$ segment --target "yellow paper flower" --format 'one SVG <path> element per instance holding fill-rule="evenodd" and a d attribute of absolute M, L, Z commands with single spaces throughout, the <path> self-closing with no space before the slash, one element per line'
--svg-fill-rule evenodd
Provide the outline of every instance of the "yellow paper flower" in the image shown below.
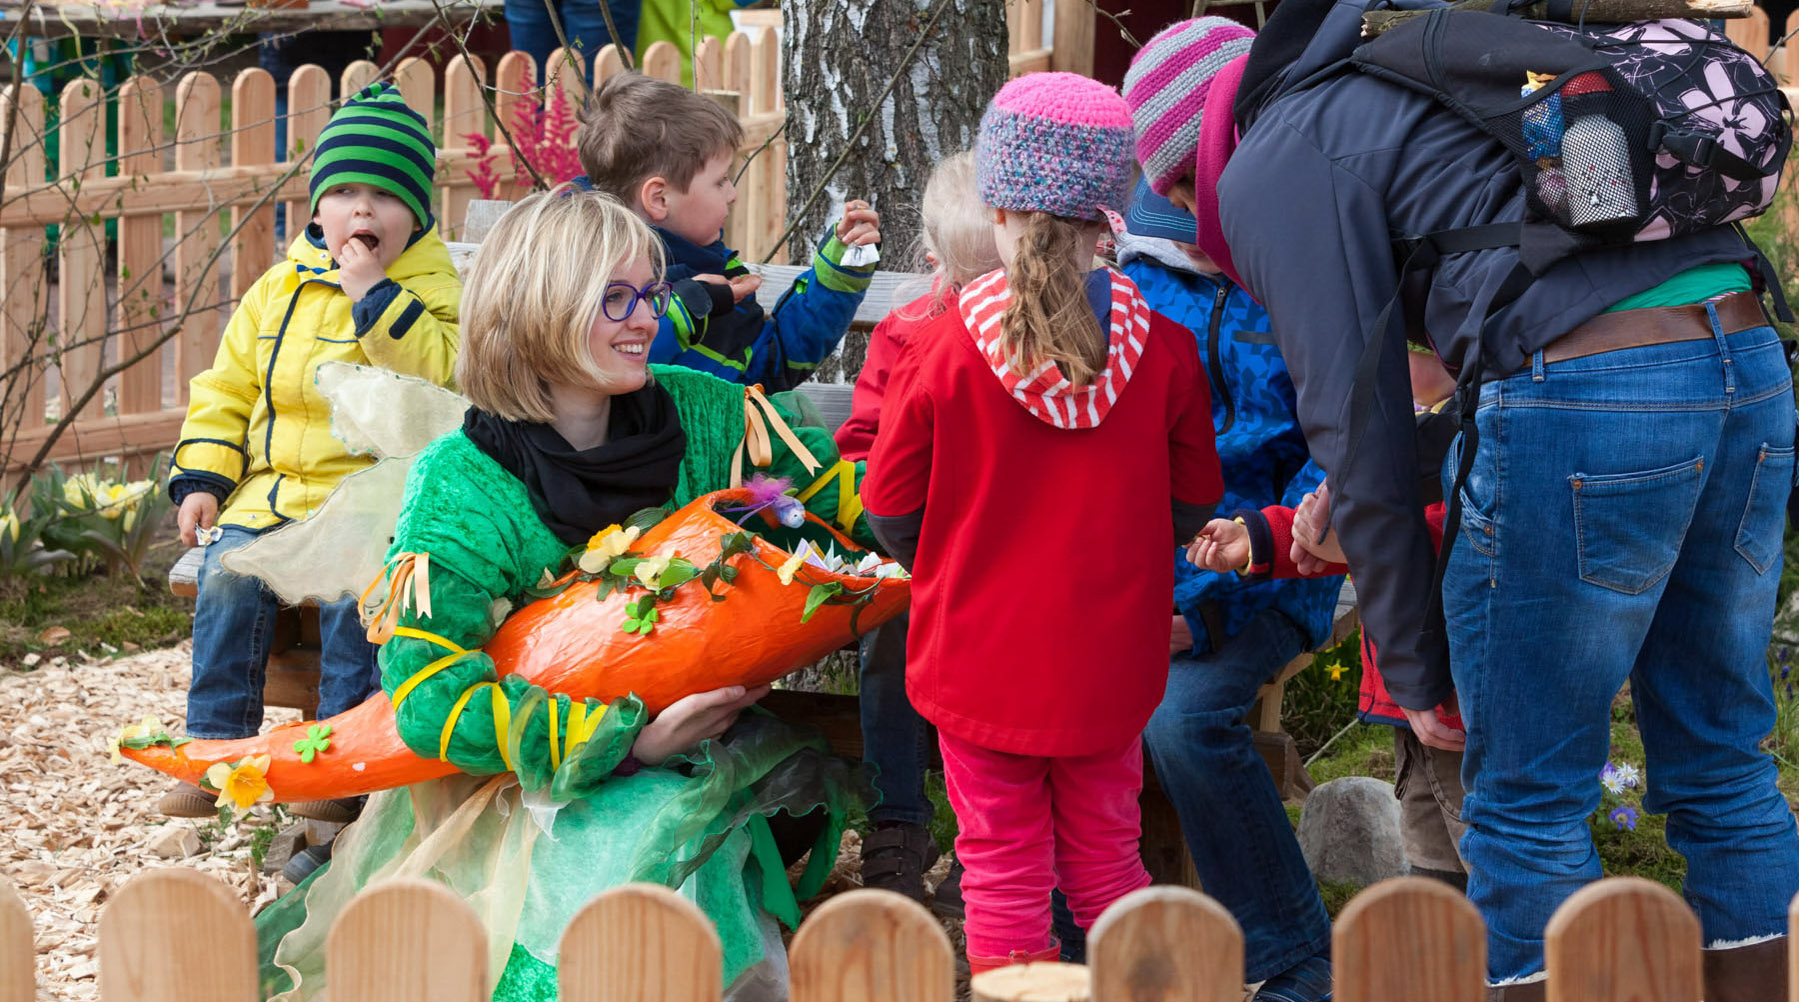
<path fill-rule="evenodd" d="M 670 558 L 666 556 L 660 556 L 641 559 L 635 569 L 635 575 L 640 582 L 650 589 L 654 590 L 658 588 L 660 576 L 666 571 L 670 563 Z"/>
<path fill-rule="evenodd" d="M 586 550 L 578 561 L 579 570 L 589 574 L 602 573 L 613 561 L 628 550 L 641 534 L 641 529 L 635 526 L 629 529 L 623 529 L 616 523 L 598 532 L 589 540 Z"/>
<path fill-rule="evenodd" d="M 213 764 L 206 773 L 206 782 L 220 792 L 215 806 L 235 805 L 239 810 L 246 810 L 257 803 L 272 801 L 275 796 L 267 781 L 266 775 L 272 756 L 262 755 L 246 759 L 234 766 L 222 762 Z"/>
<path fill-rule="evenodd" d="M 790 585 L 795 574 L 805 561 L 806 553 L 803 549 L 794 553 L 777 568 L 777 575 L 783 585 Z"/>
<path fill-rule="evenodd" d="M 120 750 L 126 741 L 149 739 L 165 733 L 163 725 L 155 715 L 146 715 L 138 723 L 121 728 L 110 741 L 111 758 L 115 764 L 122 763 L 124 759 Z"/>

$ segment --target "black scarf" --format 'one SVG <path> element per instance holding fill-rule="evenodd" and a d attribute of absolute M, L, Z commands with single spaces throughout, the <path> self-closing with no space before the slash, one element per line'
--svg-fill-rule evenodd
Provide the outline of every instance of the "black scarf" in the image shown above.
<path fill-rule="evenodd" d="M 526 485 L 536 514 L 565 544 L 580 545 L 608 524 L 621 523 L 637 510 L 667 503 L 676 487 L 687 441 L 673 399 L 665 388 L 651 383 L 636 391 L 612 397 L 608 441 L 591 449 L 576 450 L 549 424 L 510 421 L 471 407 L 466 413 L 463 431 L 477 447 Z"/>

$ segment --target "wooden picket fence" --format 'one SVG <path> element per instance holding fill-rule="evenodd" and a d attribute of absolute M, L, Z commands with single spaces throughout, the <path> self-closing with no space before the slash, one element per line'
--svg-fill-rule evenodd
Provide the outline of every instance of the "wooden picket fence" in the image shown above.
<path fill-rule="evenodd" d="M 231 306 L 284 251 L 274 240 L 275 211 L 285 211 L 290 236 L 306 223 L 306 160 L 332 109 L 332 82 L 320 67 L 304 66 L 287 81 L 287 150 L 275 149 L 277 81 L 263 69 L 248 68 L 227 82 L 204 72 L 190 72 L 170 87 L 140 76 L 108 96 L 91 80 L 74 80 L 59 94 L 51 117 L 60 155 L 55 183 L 45 184 L 46 107 L 35 87 L 0 92 L 0 125 L 16 120 L 0 223 L 0 373 L 56 344 L 56 355 L 0 401 L 0 488 L 14 480 L 46 441 L 46 372 L 57 371 L 55 414 L 80 413 L 46 458 L 72 464 L 116 456 L 130 465 L 177 442 L 191 377 L 210 365 Z M 625 70 L 617 50 L 609 48 L 595 62 L 592 81 L 581 81 L 581 60 L 552 55 L 542 98 L 532 95 L 533 62 L 524 53 L 509 53 L 490 69 L 477 58 L 452 57 L 443 68 L 441 91 L 431 65 L 415 57 L 398 62 L 392 75 L 408 104 L 432 122 L 439 150 L 435 209 L 446 237 L 452 239 L 478 189 L 469 174 L 479 161 L 467 137 L 478 133 L 493 142 L 490 164 L 504 180 L 498 197 L 518 197 L 508 146 L 492 112 L 516 129 L 526 107 L 561 108 L 571 117 L 581 108 L 586 86 Z M 776 33 L 765 28 L 702 40 L 695 57 L 695 85 L 735 109 L 745 129 L 742 153 L 754 156 L 741 180 L 726 239 L 752 259 L 762 259 L 786 227 L 786 140 L 778 135 L 785 116 Z M 1045 2 L 1059 4 L 1056 37 L 1080 46 L 1080 25 L 1090 66 L 1092 9 L 1086 0 L 1011 0 L 1009 52 L 1015 73 L 1050 68 L 1052 51 L 1042 43 Z M 640 67 L 652 77 L 680 81 L 681 52 L 664 41 L 643 52 Z M 381 68 L 363 60 L 343 72 L 341 94 L 375 80 Z M 116 271 L 108 276 L 108 224 L 115 219 Z M 116 135 L 104 136 L 107 101 L 117 102 Z M 219 214 L 227 214 L 234 236 L 221 249 Z M 166 263 L 163 228 L 171 222 L 177 239 Z M 181 330 L 161 349 L 154 347 L 177 319 Z M 221 282 L 220 250 L 229 252 L 229 282 Z M 173 134 L 164 134 L 165 103 L 172 105 Z M 108 137 L 116 148 L 116 169 L 108 174 Z M 44 227 L 60 230 L 53 248 Z M 111 376 L 107 369 L 143 356 Z M 222 118 L 229 87 L 229 122 Z M 165 289 L 165 262 L 174 282 Z"/>
<path fill-rule="evenodd" d="M 98 948 L 100 1002 L 242 1002 L 259 996 L 256 936 L 243 904 L 223 884 L 193 871 L 161 868 L 134 877 L 111 897 L 100 916 Z M 485 933 L 472 911 L 450 890 L 425 880 L 395 880 L 367 888 L 343 911 L 327 936 L 326 965 L 332 1002 L 483 1002 L 489 987 Z M 1605 879 L 1573 895 L 1554 915 L 1545 933 L 1549 997 L 1563 1002 L 1696 1002 L 1701 996 L 1701 932 L 1696 917 L 1673 891 L 1646 879 Z M 1339 916 L 1332 937 L 1338 1002 L 1485 1002 L 1486 934 L 1480 916 L 1464 896 L 1440 882 L 1409 876 L 1384 882 L 1358 895 Z M 568 1002 L 719 1002 L 720 942 L 710 923 L 693 903 L 662 887 L 630 884 L 599 895 L 571 922 L 560 943 L 559 996 Z M 1088 994 L 1052 997 L 1095 1002 L 1242 1002 L 1243 944 L 1239 926 L 1217 902 L 1191 889 L 1158 886 L 1128 895 L 1099 918 L 1088 936 Z M 856 890 L 833 897 L 811 913 L 791 942 L 791 1002 L 950 1002 L 955 996 L 954 956 L 944 930 L 920 905 L 888 891 Z M 31 1002 L 35 997 L 31 919 L 15 891 L 0 879 L 0 1002 Z M 976 997 L 997 1000 L 1025 996 L 994 994 L 982 983 Z M 1799 978 L 1788 1001 L 1799 1002 Z"/>

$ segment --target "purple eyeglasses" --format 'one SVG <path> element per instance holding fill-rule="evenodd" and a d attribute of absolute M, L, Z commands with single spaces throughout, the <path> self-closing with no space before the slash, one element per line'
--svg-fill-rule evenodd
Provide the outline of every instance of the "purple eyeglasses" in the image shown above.
<path fill-rule="evenodd" d="M 654 317 L 660 319 L 666 314 L 672 297 L 672 286 L 666 282 L 654 282 L 640 289 L 625 282 L 610 282 L 602 301 L 602 312 L 610 321 L 623 322 L 629 319 L 640 300 L 647 303 Z"/>

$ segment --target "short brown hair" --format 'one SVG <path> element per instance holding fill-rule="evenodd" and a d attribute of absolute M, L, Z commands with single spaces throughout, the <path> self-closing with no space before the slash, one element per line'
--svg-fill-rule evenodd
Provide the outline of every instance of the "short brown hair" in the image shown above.
<path fill-rule="evenodd" d="M 615 74 L 594 91 L 583 110 L 576 142 L 582 167 L 594 186 L 633 205 L 636 188 L 651 177 L 662 177 L 677 190 L 684 193 L 706 162 L 721 153 L 734 153 L 743 141 L 743 128 L 734 116 L 713 100 L 664 81 L 632 71 Z"/>
<path fill-rule="evenodd" d="M 608 194 L 576 191 L 566 185 L 550 192 L 530 195 L 507 210 L 483 241 L 465 277 L 461 307 L 461 343 L 456 368 L 457 383 L 476 408 L 509 420 L 546 423 L 556 417 L 548 389 L 551 378 L 568 384 L 583 374 L 596 383 L 602 378 L 589 349 L 589 335 L 612 274 L 636 258 L 648 257 L 660 281 L 664 265 L 661 241 L 638 216 Z"/>

